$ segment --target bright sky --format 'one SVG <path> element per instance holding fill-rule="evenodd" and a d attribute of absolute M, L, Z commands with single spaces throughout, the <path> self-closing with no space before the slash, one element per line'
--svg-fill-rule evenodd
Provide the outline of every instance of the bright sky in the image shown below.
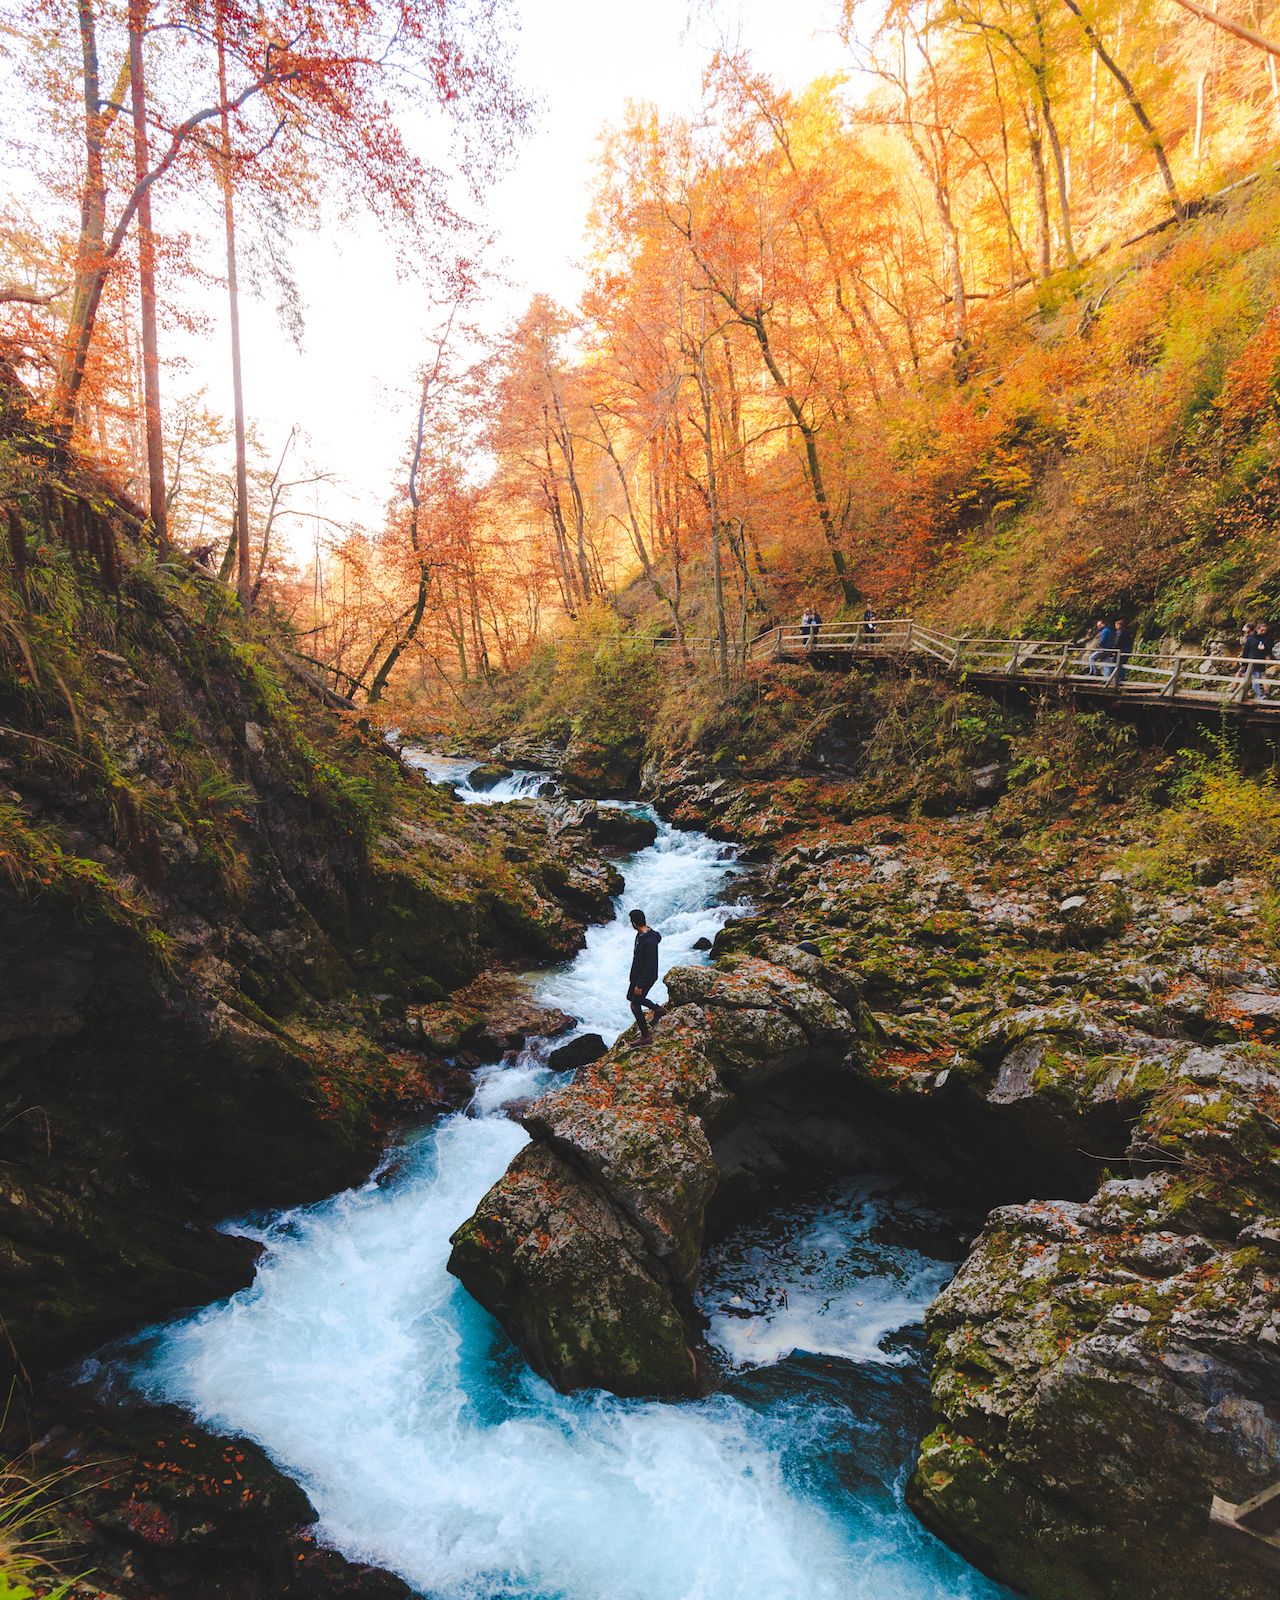
<path fill-rule="evenodd" d="M 539 291 L 571 305 L 579 295 L 581 254 L 598 132 L 620 115 L 627 99 L 653 101 L 663 111 L 695 108 L 702 70 L 717 37 L 707 20 L 690 20 L 690 0 L 646 0 L 636 7 L 619 0 L 517 0 L 522 18 L 515 71 L 525 90 L 541 102 L 513 172 L 490 196 L 487 216 L 513 285 L 494 315 L 504 322 Z M 300 240 L 295 260 L 306 312 L 305 346 L 300 354 L 286 338 L 268 304 L 245 306 L 245 405 L 272 453 L 296 421 L 309 440 L 308 459 L 341 477 L 347 492 L 325 491 L 324 511 L 376 527 L 394 484 L 410 410 L 408 387 L 421 351 L 414 336 L 427 322 L 423 289 L 398 281 L 391 249 L 372 222 L 354 232 L 342 229 Z M 847 64 L 835 31 L 838 0 L 727 0 L 720 9 L 739 40 L 775 79 L 794 89 Z M 230 415 L 229 366 L 220 304 L 208 301 L 218 324 L 187 353 L 195 369 L 183 378 L 182 387 L 207 386 L 210 405 Z"/>

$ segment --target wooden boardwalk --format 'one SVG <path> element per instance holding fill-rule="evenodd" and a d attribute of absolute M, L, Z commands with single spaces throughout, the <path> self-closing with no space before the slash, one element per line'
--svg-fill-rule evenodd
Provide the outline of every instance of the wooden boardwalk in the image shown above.
<path fill-rule="evenodd" d="M 745 644 L 730 642 L 730 658 L 755 663 L 811 661 L 815 665 L 863 661 L 905 666 L 919 659 L 960 679 L 1025 686 L 1060 685 L 1100 703 L 1223 712 L 1244 720 L 1280 724 L 1280 663 L 1259 662 L 1261 696 L 1255 693 L 1254 676 L 1237 657 L 1138 649 L 1129 654 L 1118 671 L 1112 651 L 1110 661 L 1090 663 L 1091 646 L 1072 642 L 985 636 L 954 636 L 909 618 L 878 619 L 872 631 L 864 625 L 822 624 L 810 630 L 798 625 L 772 628 Z M 687 653 L 717 653 L 718 641 L 704 637 L 684 640 Z M 679 641 L 668 638 L 651 641 L 655 648 L 679 652 Z"/>

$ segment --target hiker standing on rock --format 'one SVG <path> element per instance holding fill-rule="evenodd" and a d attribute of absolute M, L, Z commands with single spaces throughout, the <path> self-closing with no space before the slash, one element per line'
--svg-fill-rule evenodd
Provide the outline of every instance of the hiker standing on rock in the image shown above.
<path fill-rule="evenodd" d="M 656 1019 L 662 1015 L 663 1007 L 648 998 L 648 993 L 658 978 L 658 947 L 662 936 L 655 930 L 649 927 L 643 911 L 637 909 L 630 912 L 630 921 L 636 932 L 633 957 L 628 984 L 628 1002 L 639 1028 L 641 1040 L 646 1043 L 651 1036 L 644 1010 L 650 1011 Z"/>

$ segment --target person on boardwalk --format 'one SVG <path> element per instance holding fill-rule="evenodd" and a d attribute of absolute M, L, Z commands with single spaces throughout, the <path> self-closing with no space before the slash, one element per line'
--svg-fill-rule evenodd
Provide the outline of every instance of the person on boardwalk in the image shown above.
<path fill-rule="evenodd" d="M 809 613 L 809 625 L 806 642 L 809 649 L 813 649 L 820 629 L 822 625 L 822 619 L 816 607 L 811 607 Z"/>
<path fill-rule="evenodd" d="M 862 642 L 865 647 L 870 647 L 874 642 L 874 638 L 878 631 L 875 619 L 871 605 L 869 603 L 865 606 L 862 624 Z"/>
<path fill-rule="evenodd" d="M 1127 663 L 1133 651 L 1135 639 L 1133 626 L 1127 619 L 1117 618 L 1114 624 L 1115 664 L 1110 680 L 1112 687 L 1119 689 L 1124 681 Z"/>
<path fill-rule="evenodd" d="M 1099 618 L 1095 625 L 1098 630 L 1088 657 L 1088 668 L 1091 675 L 1107 678 L 1110 667 L 1114 659 L 1115 629 L 1111 624 Z"/>
<path fill-rule="evenodd" d="M 663 1008 L 647 996 L 658 976 L 658 947 L 662 936 L 655 930 L 649 927 L 643 911 L 637 909 L 630 912 L 630 921 L 636 932 L 628 985 L 628 1002 L 639 1028 L 641 1040 L 647 1042 L 650 1036 L 645 1008 L 656 1018 L 662 1016 Z"/>
<path fill-rule="evenodd" d="M 1260 622 L 1247 631 L 1241 652 L 1241 658 L 1244 665 L 1243 670 L 1249 677 L 1254 696 L 1259 700 L 1266 699 L 1266 663 L 1271 659 L 1271 645 L 1267 622 Z"/>

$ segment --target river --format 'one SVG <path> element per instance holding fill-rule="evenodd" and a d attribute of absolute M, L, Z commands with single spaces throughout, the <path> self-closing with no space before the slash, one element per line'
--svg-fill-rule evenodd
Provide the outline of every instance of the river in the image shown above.
<path fill-rule="evenodd" d="M 481 1070 L 472 1107 L 407 1137 L 360 1189 L 238 1229 L 266 1246 L 252 1287 L 187 1319 L 142 1334 L 117 1361 L 146 1398 L 183 1404 L 211 1429 L 249 1436 L 306 1489 L 320 1515 L 319 1535 L 349 1556 L 392 1569 L 432 1600 L 990 1600 L 1005 1594 L 922 1530 L 901 1501 L 913 1447 L 929 1424 L 919 1319 L 961 1252 L 955 1226 L 882 1178 L 844 1185 L 741 1230 L 710 1252 L 702 1295 L 726 1381 L 709 1399 L 677 1403 L 624 1401 L 596 1392 L 564 1397 L 529 1372 L 497 1326 L 446 1271 L 450 1237 L 528 1137 L 502 1108 L 552 1080 L 534 1047 L 514 1063 Z M 729 852 L 703 835 L 659 823 L 658 841 L 626 862 L 620 909 L 640 905 L 663 935 L 662 968 L 703 958 L 692 949 L 734 914 L 722 896 L 734 868 Z M 631 1020 L 623 997 L 632 933 L 624 918 L 591 930 L 577 958 L 531 980 L 540 997 L 578 1016 L 581 1028 L 614 1038 Z M 536 787 L 541 775 L 519 774 L 496 791 L 462 798 L 495 804 Z M 459 783 L 463 774 L 421 756 L 431 775 Z"/>

